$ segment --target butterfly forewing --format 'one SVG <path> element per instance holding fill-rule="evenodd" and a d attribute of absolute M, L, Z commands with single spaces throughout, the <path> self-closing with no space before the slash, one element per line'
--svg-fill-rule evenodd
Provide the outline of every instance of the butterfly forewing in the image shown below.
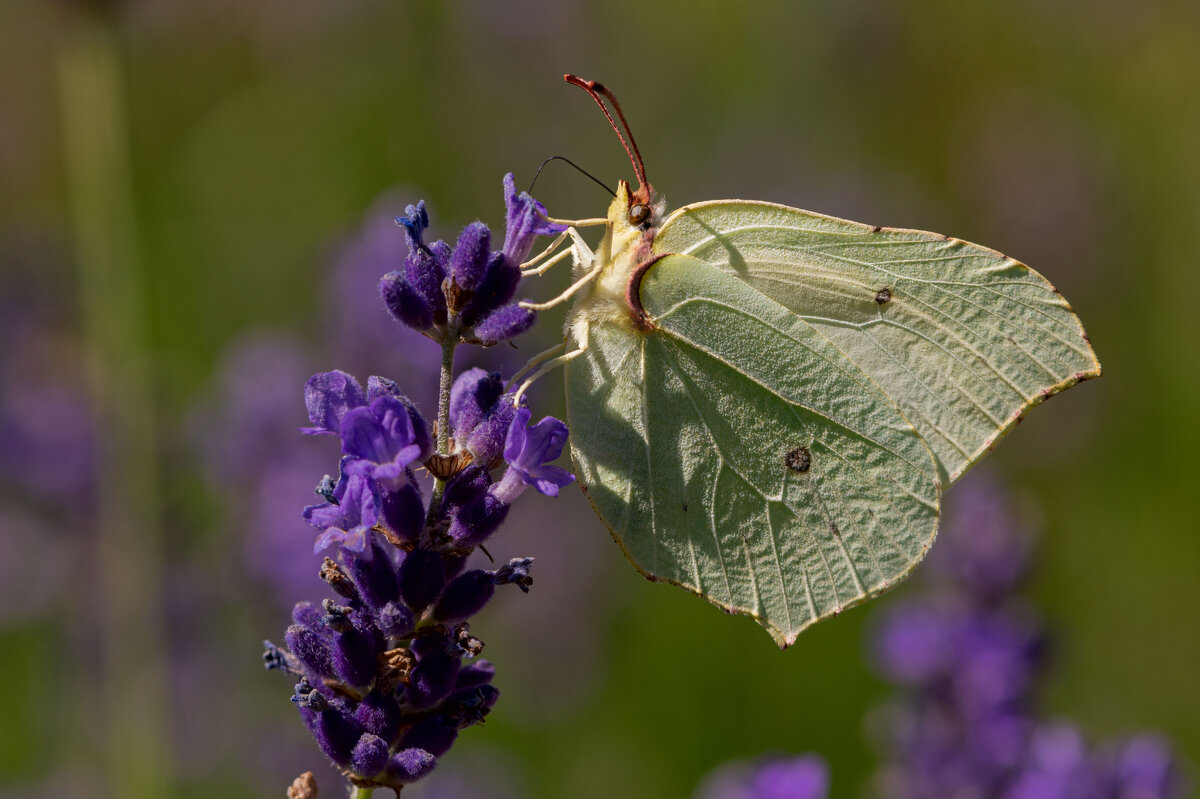
<path fill-rule="evenodd" d="M 682 208 L 665 221 L 653 243 L 655 252 L 688 254 L 737 277 L 743 284 L 783 305 L 822 334 L 884 390 L 916 428 L 936 457 L 943 486 L 956 479 L 1037 403 L 1083 379 L 1099 375 L 1100 367 L 1080 323 L 1063 297 L 1039 273 L 992 250 L 933 233 L 876 228 L 769 203 L 715 200 Z"/>
<path fill-rule="evenodd" d="M 725 608 L 755 616 L 783 646 L 807 626 L 888 587 L 912 569 L 930 545 L 936 529 L 938 493 L 937 467 L 926 445 L 885 393 L 854 363 L 804 321 L 745 282 L 695 259 L 671 256 L 658 262 L 643 278 L 640 296 L 657 329 L 639 333 L 616 324 L 593 325 L 588 352 L 568 365 L 567 387 L 574 456 L 589 498 L 631 560 L 648 576 L 678 584 Z"/>

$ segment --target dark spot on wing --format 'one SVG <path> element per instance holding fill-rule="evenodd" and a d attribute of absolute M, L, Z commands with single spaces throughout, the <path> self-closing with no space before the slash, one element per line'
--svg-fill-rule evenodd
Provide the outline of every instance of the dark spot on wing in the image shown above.
<path fill-rule="evenodd" d="M 806 447 L 798 446 L 785 455 L 784 462 L 787 467 L 795 472 L 802 473 L 809 471 L 811 464 L 811 453 Z"/>
<path fill-rule="evenodd" d="M 892 297 L 892 293 L 890 287 L 884 287 L 879 289 L 875 295 L 875 302 L 879 305 L 884 305 L 891 301 Z"/>

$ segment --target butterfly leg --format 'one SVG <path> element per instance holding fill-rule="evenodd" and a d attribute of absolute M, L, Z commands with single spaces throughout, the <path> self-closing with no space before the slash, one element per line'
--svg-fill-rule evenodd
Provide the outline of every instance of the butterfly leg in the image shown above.
<path fill-rule="evenodd" d="M 522 264 L 522 277 L 534 276 L 538 276 L 547 271 L 556 264 L 573 254 L 573 248 L 569 247 L 561 251 L 541 265 L 533 268 L 525 268 L 526 264 Z M 536 263 L 537 259 L 532 261 L 526 263 Z"/>
<path fill-rule="evenodd" d="M 521 377 L 540 364 L 549 358 L 565 350 L 568 343 L 564 342 L 549 348 L 538 354 L 530 358 L 520 369 L 509 378 L 506 388 L 511 388 Z"/>
<path fill-rule="evenodd" d="M 598 276 L 602 269 L 603 263 L 599 262 L 594 265 L 580 278 L 558 296 L 548 301 L 541 303 L 532 303 L 524 300 L 519 303 L 520 307 L 537 311 L 545 310 L 561 304 Z"/>
<path fill-rule="evenodd" d="M 545 374 L 584 353 L 588 349 L 587 330 L 584 326 L 583 331 L 583 338 L 576 349 L 545 361 L 531 376 L 524 380 L 515 394 L 513 400 L 514 407 L 520 407 L 519 403 L 526 390 L 538 379 Z M 530 368 L 541 362 L 555 352 L 566 348 L 567 343 L 565 342 L 532 358 L 513 379 L 510 384 L 518 377 Z"/>
<path fill-rule="evenodd" d="M 555 238 L 548 247 L 536 256 L 520 265 L 523 273 L 527 273 L 537 264 L 551 254 L 568 235 L 568 231 L 564 231 Z"/>
<path fill-rule="evenodd" d="M 577 220 L 569 220 L 546 217 L 547 221 L 552 223 L 576 228 L 585 227 L 593 227 L 603 225 L 607 225 L 609 221 L 607 217 L 603 217 L 589 218 Z"/>

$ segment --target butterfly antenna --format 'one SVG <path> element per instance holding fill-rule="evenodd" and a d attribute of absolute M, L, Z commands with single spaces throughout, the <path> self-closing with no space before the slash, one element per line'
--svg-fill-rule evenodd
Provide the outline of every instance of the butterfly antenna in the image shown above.
<path fill-rule="evenodd" d="M 556 160 L 560 160 L 565 162 L 590 179 L 602 187 L 609 193 L 615 197 L 615 192 L 608 186 L 596 177 L 569 159 L 561 155 L 557 155 L 546 158 L 538 168 L 527 190 L 528 193 L 532 193 L 535 184 L 541 172 L 546 165 L 552 161 Z"/>
<path fill-rule="evenodd" d="M 597 82 L 584 79 L 569 73 L 564 75 L 565 81 L 586 91 L 597 103 L 624 147 L 633 166 L 640 185 L 644 187 L 648 186 L 643 162 L 627 122 L 613 93 L 605 86 Z M 624 128 L 624 135 L 601 97 L 608 100 L 613 106 Z"/>

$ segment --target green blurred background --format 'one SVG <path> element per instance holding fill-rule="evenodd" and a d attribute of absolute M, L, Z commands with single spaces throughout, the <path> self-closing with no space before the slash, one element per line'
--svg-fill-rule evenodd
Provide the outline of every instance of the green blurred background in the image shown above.
<path fill-rule="evenodd" d="M 261 670 L 259 640 L 281 637 L 287 614 L 242 565 L 244 527 L 200 474 L 193 427 L 226 351 L 249 330 L 277 330 L 306 343 L 305 373 L 343 364 L 319 325 L 332 259 L 382 193 L 385 216 L 423 196 L 441 237 L 478 217 L 502 227 L 501 175 L 526 183 L 546 156 L 566 154 L 611 184 L 631 169 L 590 99 L 560 81 L 566 70 L 613 86 L 637 135 L 651 181 L 673 206 L 720 196 L 772 200 L 876 224 L 931 229 L 990 245 L 1036 267 L 1068 297 L 1088 328 L 1106 375 L 1035 411 L 989 462 L 1039 512 L 1043 536 L 1033 591 L 1059 636 L 1045 710 L 1075 718 L 1096 737 L 1156 727 L 1194 764 L 1200 763 L 1200 574 L 1197 274 L 1200 226 L 1200 6 L 1190 0 L 951 0 L 721 3 L 535 0 L 429 3 L 375 0 L 131 0 L 99 14 L 82 3 L 6 0 L 0 3 L 0 267 L 11 299 L 33 278 L 65 306 L 59 334 L 33 365 L 88 399 L 100 436 L 94 501 L 81 521 L 32 538 L 5 531 L 3 575 L 58 573 L 63 590 L 29 613 L 10 585 L 0 626 L 0 796 L 277 797 L 299 769 L 320 763 L 287 701 L 288 680 Z M 636 575 L 573 490 L 554 502 L 529 496 L 498 542 L 498 558 L 529 553 L 542 559 L 534 592 L 497 601 L 477 623 L 505 695 L 485 726 L 465 734 L 443 768 L 499 776 L 487 796 L 686 797 L 703 774 L 724 760 L 770 750 L 820 752 L 832 764 L 834 797 L 859 797 L 873 766 L 867 711 L 887 692 L 863 663 L 863 638 L 874 603 L 813 629 L 782 654 L 754 624 Z M 605 209 L 607 196 L 578 173 L 551 165 L 535 192 L 557 217 L 593 216 Z M 561 316 L 552 312 L 520 345 L 524 356 L 554 341 Z M 541 411 L 561 414 L 561 387 L 551 378 L 533 392 Z M 549 294 L 565 286 L 565 273 L 523 290 Z M 296 552 L 303 557 L 312 534 L 297 520 Z M 16 489 L 2 502 L 36 516 Z M 289 426 L 305 422 L 297 385 Z M 200 436 L 221 437 L 220 413 Z"/>

